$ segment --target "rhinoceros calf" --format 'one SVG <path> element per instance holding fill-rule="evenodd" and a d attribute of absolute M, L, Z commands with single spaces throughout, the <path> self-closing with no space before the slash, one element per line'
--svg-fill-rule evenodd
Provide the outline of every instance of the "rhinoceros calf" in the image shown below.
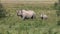
<path fill-rule="evenodd" d="M 42 14 L 40 15 L 41 19 L 47 19 L 49 17 L 45 14 Z"/>
<path fill-rule="evenodd" d="M 36 18 L 36 13 L 34 11 L 30 10 L 26 11 L 28 10 L 19 10 L 21 11 L 17 11 L 17 15 L 20 16 L 22 16 L 20 17 L 24 19 L 23 20 L 31 18 L 32 20 L 35 16 Z"/>

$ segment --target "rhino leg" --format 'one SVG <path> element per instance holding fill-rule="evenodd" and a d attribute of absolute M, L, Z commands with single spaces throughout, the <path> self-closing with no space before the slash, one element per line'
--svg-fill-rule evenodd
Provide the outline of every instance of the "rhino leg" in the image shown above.
<path fill-rule="evenodd" d="M 33 17 L 32 15 L 31 19 L 35 18 Z"/>
<path fill-rule="evenodd" d="M 41 19 L 44 19 L 42 16 Z"/>
<path fill-rule="evenodd" d="M 31 19 L 37 18 L 36 17 L 36 15 L 32 15 Z"/>
<path fill-rule="evenodd" d="M 26 16 L 22 16 L 22 19 L 25 20 L 26 18 Z"/>
<path fill-rule="evenodd" d="M 20 15 L 21 18 L 24 16 Z"/>

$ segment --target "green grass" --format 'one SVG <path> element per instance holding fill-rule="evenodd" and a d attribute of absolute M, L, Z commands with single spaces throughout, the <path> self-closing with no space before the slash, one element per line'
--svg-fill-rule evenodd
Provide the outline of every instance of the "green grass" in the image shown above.
<path fill-rule="evenodd" d="M 13 4 L 3 4 L 4 8 L 5 8 L 7 13 L 7 17 L 0 20 L 0 34 L 56 34 L 60 34 L 60 27 L 58 25 L 57 27 L 57 23 L 56 25 L 58 19 L 57 18 L 56 14 L 56 10 L 54 10 L 52 6 L 54 5 L 51 6 L 51 5 L 48 6 L 47 4 L 46 6 L 42 5 L 25 5 L 21 4 L 23 5 L 15 4 L 17 5 Z M 35 11 L 37 15 L 36 14 L 36 19 L 32 19 L 34 20 L 31 19 L 25 20 L 25 21 L 21 19 L 23 18 L 18 17 L 16 14 L 16 10 L 21 9 L 21 8 L 23 9 L 27 9 L 25 10 L 30 9 Z M 43 12 L 46 12 L 44 13 L 48 15 L 48 19 L 46 20 L 41 20 L 41 18 L 39 18 L 39 15 L 41 14 L 38 14 Z M 56 33 L 56 32 L 57 32 L 58 33 Z"/>

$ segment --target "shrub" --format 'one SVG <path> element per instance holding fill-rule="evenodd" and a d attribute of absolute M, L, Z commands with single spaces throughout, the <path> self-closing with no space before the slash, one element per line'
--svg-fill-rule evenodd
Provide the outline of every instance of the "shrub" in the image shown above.
<path fill-rule="evenodd" d="M 5 11 L 1 3 L 0 4 L 0 18 L 5 17 Z"/>
<path fill-rule="evenodd" d="M 60 21 L 57 21 L 57 25 L 60 25 Z"/>
<path fill-rule="evenodd" d="M 59 10 L 57 11 L 56 12 L 57 16 L 60 16 L 60 10 Z"/>

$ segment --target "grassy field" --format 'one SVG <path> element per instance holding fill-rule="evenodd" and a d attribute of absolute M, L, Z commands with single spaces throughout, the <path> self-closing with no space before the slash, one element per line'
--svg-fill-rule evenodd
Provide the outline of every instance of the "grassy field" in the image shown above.
<path fill-rule="evenodd" d="M 8 16 L 0 20 L 0 34 L 60 34 L 60 26 L 57 25 L 57 21 L 60 17 L 58 18 L 56 15 L 56 10 L 53 9 L 53 5 L 45 4 L 2 4 L 4 8 L 5 9 L 6 9 L 7 14 L 6 15 Z M 30 10 L 34 10 L 36 13 L 36 19 L 32 19 L 34 20 L 30 19 L 23 21 L 22 18 L 18 17 L 16 13 L 16 9 L 17 10 L 22 8 L 23 9 L 29 10 L 28 9 Z M 40 15 L 39 13 L 41 13 L 43 12 L 48 15 L 48 19 L 46 20 L 41 20 L 41 18 L 39 18 L 39 14 Z"/>

